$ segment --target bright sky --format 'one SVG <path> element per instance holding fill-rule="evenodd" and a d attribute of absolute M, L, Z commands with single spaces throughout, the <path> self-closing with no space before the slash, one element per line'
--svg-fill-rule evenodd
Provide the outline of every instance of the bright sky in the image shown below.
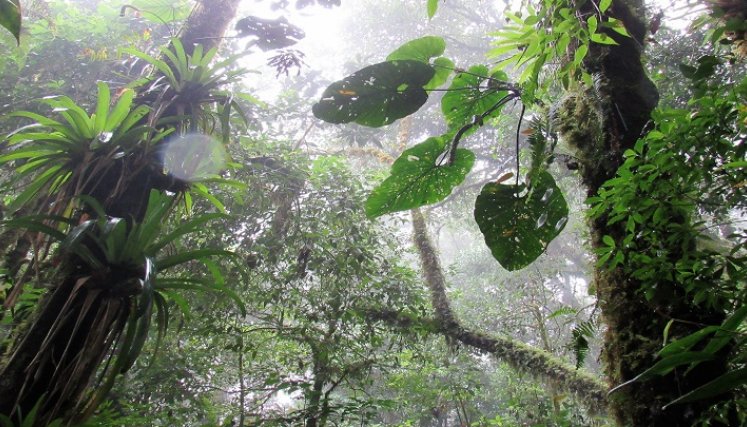
<path fill-rule="evenodd" d="M 355 19 L 355 12 L 360 12 L 361 0 L 342 0 L 342 6 L 330 8 L 313 6 L 298 10 L 291 5 L 287 10 L 272 10 L 270 2 L 258 0 L 243 2 L 238 17 L 251 15 L 273 19 L 285 15 L 289 22 L 303 29 L 306 34 L 305 38 L 291 48 L 297 49 L 305 54 L 304 60 L 307 65 L 302 72 L 313 70 L 322 71 L 328 78 L 341 78 L 343 73 L 342 66 L 352 55 L 350 49 L 346 50 L 351 41 L 345 32 L 351 21 Z M 663 23 L 672 28 L 683 29 L 692 21 L 692 5 L 703 5 L 695 0 L 648 0 L 651 16 L 659 11 L 665 12 Z M 264 64 L 272 54 L 258 52 L 248 56 L 245 63 L 248 68 L 258 70 L 265 74 L 261 86 L 256 88 L 258 95 L 266 99 L 279 91 L 283 84 L 284 78 L 274 79 L 274 71 Z M 428 25 L 425 15 L 425 0 L 423 0 L 423 16 L 422 25 Z M 516 9 L 522 1 L 512 0 L 512 9 Z M 494 5 L 502 2 L 486 2 Z M 377 37 L 377 33 L 370 36 Z"/>

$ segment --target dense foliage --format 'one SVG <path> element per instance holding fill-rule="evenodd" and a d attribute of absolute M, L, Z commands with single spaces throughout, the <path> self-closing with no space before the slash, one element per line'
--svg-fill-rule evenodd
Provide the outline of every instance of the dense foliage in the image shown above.
<path fill-rule="evenodd" d="M 747 234 L 744 229 L 747 116 L 747 79 L 744 75 L 745 13 L 738 1 L 721 1 L 698 17 L 688 38 L 660 25 L 639 0 L 524 1 L 516 12 L 479 2 L 379 1 L 374 6 L 398 28 L 383 26 L 371 2 L 266 1 L 255 4 L 283 14 L 277 18 L 246 15 L 237 0 L 220 0 L 221 7 L 205 7 L 209 2 L 134 1 L 124 6 L 105 1 L 0 0 L 3 40 L 1 128 L 8 130 L 0 148 L 2 186 L 0 422 L 3 426 L 84 425 L 402 425 L 739 425 L 744 423 L 745 351 L 743 333 Z M 325 13 L 336 7 L 353 7 L 359 40 L 340 80 L 306 67 L 303 40 L 313 32 L 294 24 L 305 13 Z M 259 101 L 276 84 L 245 69 L 255 62 L 284 86 L 273 102 Z M 428 21 L 430 36 L 410 21 Z M 661 94 L 646 76 L 645 61 Z M 372 44 L 371 29 L 383 34 Z"/>

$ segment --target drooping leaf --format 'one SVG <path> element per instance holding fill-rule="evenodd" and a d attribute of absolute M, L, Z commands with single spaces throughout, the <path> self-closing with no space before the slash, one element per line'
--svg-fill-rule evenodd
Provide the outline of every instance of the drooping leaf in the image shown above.
<path fill-rule="evenodd" d="M 472 67 L 466 72 L 458 74 L 453 80 L 448 91 L 442 99 L 441 105 L 444 116 L 450 130 L 454 131 L 471 122 L 475 116 L 480 116 L 488 111 L 507 95 L 506 90 L 497 90 L 492 87 L 491 82 L 507 81 L 506 73 L 500 72 L 490 76 L 487 66 L 477 65 Z M 488 116 L 495 117 L 501 112 L 499 107 Z M 473 127 L 465 135 L 475 131 L 477 127 Z"/>
<path fill-rule="evenodd" d="M 719 331 L 715 333 L 713 338 L 707 343 L 703 351 L 714 354 L 721 350 L 725 346 L 737 335 L 736 331 L 737 329 L 747 317 L 747 306 L 743 306 L 737 310 L 723 322 Z"/>
<path fill-rule="evenodd" d="M 548 245 L 563 229 L 568 217 L 568 206 L 561 191 L 557 186 L 552 176 L 547 171 L 536 175 L 529 189 L 524 184 L 516 185 L 508 185 L 489 183 L 484 186 L 476 202 L 474 216 L 493 255 L 503 267 L 510 271 L 518 270 L 528 265 L 543 253 Z"/>
<path fill-rule="evenodd" d="M 8 30 L 15 38 L 18 44 L 20 42 L 20 38 L 21 20 L 22 22 L 20 0 L 0 0 L 0 25 Z"/>
<path fill-rule="evenodd" d="M 610 394 L 634 382 L 641 381 L 645 381 L 658 376 L 666 375 L 676 368 L 680 366 L 712 360 L 716 357 L 712 354 L 701 352 L 685 351 L 662 359 L 645 371 L 634 378 L 624 383 L 617 386 L 610 390 Z"/>
<path fill-rule="evenodd" d="M 739 368 L 726 373 L 707 383 L 681 396 L 663 407 L 663 409 L 675 404 L 684 403 L 705 399 L 725 393 L 735 388 L 747 383 L 747 368 Z"/>
<path fill-rule="evenodd" d="M 430 59 L 441 56 L 445 50 L 446 44 L 443 38 L 435 36 L 427 36 L 409 41 L 395 50 L 387 56 L 386 61 L 409 60 L 415 60 L 429 64 Z"/>
<path fill-rule="evenodd" d="M 659 357 L 667 357 L 682 352 L 690 350 L 696 344 L 715 332 L 719 330 L 719 326 L 712 325 L 699 330 L 694 333 L 674 341 L 665 346 L 659 352 Z"/>
<path fill-rule="evenodd" d="M 428 0 L 427 7 L 427 14 L 429 19 L 433 18 L 433 17 L 437 11 L 438 7 L 438 4 L 439 0 Z"/>
<path fill-rule="evenodd" d="M 576 325 L 572 330 L 572 338 L 571 347 L 573 351 L 576 362 L 576 369 L 580 369 L 583 366 L 590 349 L 589 344 L 589 339 L 593 338 L 596 331 L 596 326 L 593 320 L 586 320 Z"/>
<path fill-rule="evenodd" d="M 428 95 L 424 88 L 431 80 L 435 73 L 434 68 L 422 62 L 413 60 L 401 60 L 378 63 L 364 68 L 340 81 L 335 82 L 325 90 L 320 101 L 313 106 L 313 112 L 316 117 L 328 122 L 337 124 L 353 122 L 372 127 L 384 126 L 415 112 L 426 102 Z"/>
<path fill-rule="evenodd" d="M 372 218 L 394 212 L 412 209 L 442 200 L 452 192 L 453 188 L 461 183 L 474 164 L 475 156 L 471 151 L 464 149 L 457 149 L 453 164 L 449 165 L 444 161 L 438 162 L 443 159 L 447 143 L 443 137 L 433 137 L 403 152 L 392 166 L 390 176 L 375 189 L 367 199 L 365 208 L 367 215 Z"/>

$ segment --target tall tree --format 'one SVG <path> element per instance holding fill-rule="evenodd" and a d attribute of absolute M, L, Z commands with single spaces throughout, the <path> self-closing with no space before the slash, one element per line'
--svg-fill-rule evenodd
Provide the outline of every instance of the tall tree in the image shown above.
<path fill-rule="evenodd" d="M 644 2 L 637 0 L 569 2 L 547 0 L 516 14 L 506 14 L 513 25 L 495 34 L 500 38 L 491 55 L 509 54 L 496 68 L 512 63 L 520 70 L 519 85 L 509 83 L 506 74 L 480 66 L 454 70 L 456 74 L 440 104 L 449 130 L 407 150 L 393 163 L 391 175 L 370 195 L 366 208 L 371 217 L 414 208 L 444 199 L 462 182 L 474 163 L 474 154 L 460 146 L 463 138 L 501 114 L 502 106 L 519 97 L 527 107 L 537 106 L 537 99 L 549 100 L 548 82 L 560 81 L 567 92 L 551 110 L 547 120 L 534 120 L 528 133 L 531 157 L 523 184 L 518 157 L 515 183 L 505 184 L 512 177 L 508 174 L 484 186 L 476 202 L 475 217 L 496 259 L 509 270 L 523 268 L 539 256 L 567 222 L 568 208 L 548 169 L 555 156 L 556 135 L 577 150 L 581 176 L 590 196 L 611 199 L 609 190 L 626 178 L 614 179 L 623 161 L 651 141 L 641 140 L 658 100 L 657 90 L 647 76 L 641 60 L 647 32 Z M 652 256 L 668 255 L 659 268 L 635 268 L 636 256 L 626 257 L 626 249 L 636 247 L 636 223 L 641 220 L 609 207 L 596 209 L 591 226 L 593 248 L 601 255 L 595 275 L 595 288 L 608 326 L 605 350 L 607 372 L 612 384 L 627 383 L 612 396 L 611 409 L 621 425 L 693 425 L 718 398 L 681 400 L 679 407 L 669 406 L 682 392 L 703 386 L 711 377 L 727 372 L 727 352 L 701 354 L 709 363 L 695 363 L 685 372 L 662 369 L 647 381 L 631 381 L 655 361 L 662 335 L 667 331 L 675 337 L 687 336 L 703 325 L 720 325 L 731 307 L 723 301 L 699 305 L 691 293 L 692 285 L 671 278 L 670 269 L 696 252 L 695 239 L 701 231 L 690 226 L 692 211 L 672 209 L 666 218 L 672 230 L 689 230 L 689 234 L 677 233 Z M 443 84 L 447 70 L 442 41 L 427 37 L 405 44 L 381 63 L 369 66 L 331 85 L 313 111 L 319 118 L 334 123 L 354 122 L 377 128 L 414 113 L 424 104 L 433 88 Z M 561 64 L 549 80 L 542 69 L 553 63 Z M 714 59 L 706 59 L 692 75 L 714 65 Z M 740 27 L 743 17 L 732 17 L 730 28 Z M 730 286 L 736 290 L 740 275 L 734 274 Z M 437 309 L 449 308 L 443 301 L 433 301 Z M 439 2 L 429 2 L 431 16 Z M 730 37 L 742 40 L 739 30 Z M 730 112 L 730 120 L 740 116 Z"/>
<path fill-rule="evenodd" d="M 158 168 L 158 141 L 171 132 L 199 128 L 200 113 L 215 106 L 217 99 L 210 93 L 220 84 L 229 81 L 232 76 L 210 75 L 203 53 L 215 55 L 202 47 L 197 58 L 196 42 L 216 46 L 234 15 L 239 1 L 220 1 L 220 7 L 208 7 L 202 2 L 195 7 L 182 33 L 186 45 L 177 41 L 164 53 L 171 66 L 153 60 L 158 72 L 171 79 L 170 84 L 149 86 L 148 90 L 162 93 L 155 100 L 145 97 L 133 105 L 134 91 L 124 91 L 111 111 L 109 88 L 100 83 L 96 113 L 90 115 L 66 97 L 52 103 L 69 122 L 65 124 L 35 114 L 25 114 L 48 132 L 31 135 L 19 132 L 17 140 L 31 139 L 34 147 L 45 146 L 56 150 L 62 162 L 35 177 L 34 185 L 15 202 L 18 206 L 29 200 L 37 200 L 35 208 L 41 215 L 33 227 L 61 240 L 58 270 L 44 272 L 54 284 L 29 320 L 18 325 L 13 334 L 14 339 L 0 363 L 0 414 L 13 418 L 35 414 L 34 425 L 47 425 L 55 419 L 80 420 L 90 415 L 117 374 L 129 368 L 139 352 L 149 327 L 155 303 L 159 311 L 164 311 L 163 301 L 154 290 L 158 232 L 174 206 L 176 197 L 165 190 L 180 194 L 190 188 L 189 181 L 168 175 Z M 47 155 L 18 148 L 2 160 L 27 159 L 32 163 Z M 99 392 L 89 395 L 88 385 L 102 365 L 107 374 Z M 180 81 L 188 81 L 196 67 L 211 85 L 179 86 Z M 50 242 L 38 237 L 35 243 L 48 252 Z M 161 119 L 175 115 L 177 124 L 162 125 Z M 17 219 L 21 228 L 29 225 L 30 218 Z M 167 269 L 170 262 L 161 258 L 160 269 Z M 56 230 L 66 224 L 69 231 L 66 235 Z M 15 295 L 22 291 L 22 281 L 16 284 Z M 59 221 L 53 228 L 42 224 Z M 196 253 L 186 258 L 196 259 L 202 257 Z M 188 138 L 179 142 L 188 145 Z"/>

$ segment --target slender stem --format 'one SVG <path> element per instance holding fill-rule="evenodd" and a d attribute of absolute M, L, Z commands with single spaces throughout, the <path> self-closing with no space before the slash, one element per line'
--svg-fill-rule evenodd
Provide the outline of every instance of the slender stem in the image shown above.
<path fill-rule="evenodd" d="M 484 119 L 490 116 L 491 114 L 511 100 L 518 98 L 520 96 L 518 92 L 512 91 L 499 100 L 491 107 L 483 113 L 479 115 L 475 115 L 472 122 L 460 128 L 453 138 L 449 148 L 447 165 L 452 165 L 456 158 L 456 151 L 461 139 L 468 130 L 475 126 L 482 126 Z"/>
<path fill-rule="evenodd" d="M 516 176 L 516 186 L 520 185 L 519 184 L 519 171 L 520 165 L 519 150 L 519 146 L 520 132 L 526 106 L 522 104 L 522 108 L 516 133 L 516 167 L 517 171 Z"/>
<path fill-rule="evenodd" d="M 239 404 L 240 406 L 239 411 L 239 425 L 241 426 L 245 425 L 245 411 L 246 389 L 244 377 L 244 344 L 243 335 L 239 335 L 238 363 L 240 389 Z M 244 332 L 239 329 L 239 333 L 241 334 Z"/>

